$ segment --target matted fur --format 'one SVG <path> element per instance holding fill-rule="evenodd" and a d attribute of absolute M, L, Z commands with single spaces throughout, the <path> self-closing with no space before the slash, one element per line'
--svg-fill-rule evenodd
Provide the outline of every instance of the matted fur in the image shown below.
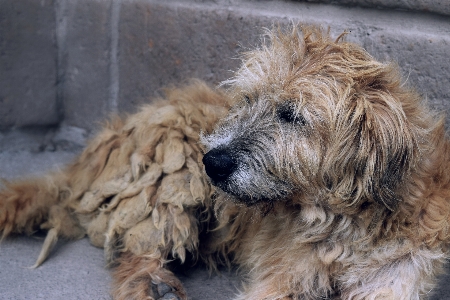
<path fill-rule="evenodd" d="M 91 141 L 77 160 L 63 171 L 51 174 L 44 178 L 6 184 L 6 188 L 0 191 L 0 226 L 4 238 L 11 233 L 22 233 L 31 234 L 38 228 L 49 230 L 35 267 L 43 263 L 59 237 L 75 239 L 88 235 L 92 244 L 105 249 L 105 261 L 112 266 L 116 266 L 114 278 L 113 296 L 119 299 L 145 299 L 152 294 L 151 283 L 164 282 L 175 288 L 179 297 L 186 299 L 181 283 L 163 267 L 169 256 L 185 261 L 186 251 L 195 253 L 198 246 L 199 221 L 209 219 L 209 212 L 206 208 L 211 206 L 211 188 L 201 168 L 202 153 L 199 142 L 199 132 L 209 132 L 220 117 L 224 115 L 228 107 L 227 98 L 221 93 L 198 81 L 180 89 L 168 89 L 166 99 L 160 99 L 154 104 L 142 107 L 140 112 L 123 119 L 115 118 Z"/>
<path fill-rule="evenodd" d="M 166 283 L 180 299 L 187 299 L 181 284 L 165 267 L 167 259 L 178 257 L 183 262 L 187 251 L 195 256 L 200 255 L 212 264 L 230 259 L 241 266 L 245 279 L 244 287 L 236 299 L 421 299 L 431 292 L 437 274 L 441 272 L 448 252 L 450 217 L 450 143 L 445 131 L 443 118 L 437 118 L 425 107 L 416 93 L 405 87 L 394 65 L 377 62 L 359 46 L 343 41 L 342 36 L 335 40 L 318 28 L 293 26 L 285 31 L 278 29 L 268 31 L 266 41 L 260 48 L 245 54 L 242 67 L 225 84 L 230 86 L 225 95 L 200 83 L 168 93 L 168 101 L 149 106 L 123 121 L 117 120 L 103 130 L 89 145 L 77 161 L 62 172 L 43 179 L 9 184 L 0 194 L 0 228 L 5 236 L 12 232 L 32 233 L 36 227 L 48 228 L 49 232 L 36 265 L 42 263 L 58 237 L 78 238 L 87 233 L 94 245 L 105 247 L 106 260 L 115 265 L 113 295 L 117 299 L 140 299 L 160 297 L 155 286 Z M 210 181 L 203 172 L 202 156 Z M 214 225 L 218 225 L 214 232 L 205 232 Z"/>

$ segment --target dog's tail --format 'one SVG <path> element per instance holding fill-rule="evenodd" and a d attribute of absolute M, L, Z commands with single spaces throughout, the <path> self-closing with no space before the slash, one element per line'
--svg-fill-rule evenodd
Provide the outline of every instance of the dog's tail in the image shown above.
<path fill-rule="evenodd" d="M 0 192 L 0 226 L 1 240 L 11 234 L 25 234 L 30 235 L 39 230 L 48 230 L 46 238 L 40 254 L 34 266 L 36 267 L 42 264 L 50 252 L 60 236 L 71 239 L 78 239 L 85 235 L 84 231 L 78 224 L 74 216 L 64 206 L 64 200 L 68 198 L 70 191 L 67 184 L 65 172 L 56 172 L 39 178 L 35 178 L 13 182 L 3 181 L 3 186 Z"/>
<path fill-rule="evenodd" d="M 0 192 L 0 230 L 2 233 L 2 239 L 13 233 L 24 233 L 29 235 L 38 230 L 40 225 L 48 220 L 48 216 L 50 208 L 59 202 L 60 195 L 64 180 L 60 174 L 54 174 L 40 178 L 36 178 L 15 182 L 2 181 L 4 186 Z"/>

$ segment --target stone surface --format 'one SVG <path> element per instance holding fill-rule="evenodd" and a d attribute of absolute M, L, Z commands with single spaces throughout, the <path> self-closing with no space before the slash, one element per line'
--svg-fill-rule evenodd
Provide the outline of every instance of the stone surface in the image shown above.
<path fill-rule="evenodd" d="M 435 109 L 445 112 L 450 104 L 450 87 L 445 79 L 450 78 L 450 62 L 447 57 L 450 40 L 450 20 L 448 16 L 414 11 L 384 10 L 356 7 L 352 4 L 381 5 L 385 0 L 347 0 L 348 7 L 300 1 L 204 0 L 49 0 L 41 1 L 20 0 L 0 2 L 0 127 L 54 124 L 63 121 L 65 125 L 82 127 L 91 130 L 112 112 L 133 112 L 137 106 L 163 94 L 162 88 L 172 84 L 179 84 L 189 78 L 198 77 L 214 85 L 230 77 L 240 64 L 239 53 L 258 45 L 262 27 L 271 27 L 273 23 L 287 24 L 293 22 L 321 24 L 330 28 L 335 37 L 345 30 L 349 31 L 347 38 L 362 45 L 377 58 L 396 61 L 410 84 L 426 97 Z M 412 6 L 432 2 L 407 0 L 398 3 Z M 444 11 L 450 1 L 437 1 L 432 4 Z"/>
<path fill-rule="evenodd" d="M 53 254 L 41 267 L 34 269 L 28 268 L 34 264 L 43 242 L 43 238 L 16 237 L 5 240 L 0 246 L 0 277 L 2 281 L 0 288 L 1 299 L 17 300 L 24 299 L 45 300 L 68 299 L 111 299 L 109 292 L 111 279 L 108 270 L 104 267 L 103 256 L 103 251 L 90 245 L 87 239 L 69 243 L 59 242 Z"/>
<path fill-rule="evenodd" d="M 163 94 L 161 88 L 171 84 L 178 84 L 190 78 L 200 78 L 214 84 L 231 76 L 233 71 L 239 66 L 240 62 L 236 59 L 240 50 L 239 43 L 248 44 L 258 38 L 254 33 L 255 26 L 267 23 L 244 20 L 242 16 L 237 16 L 222 8 L 216 9 L 201 7 L 180 6 L 156 1 L 134 1 L 123 5 L 121 10 L 120 37 L 120 84 L 119 111 L 130 111 L 138 104 L 148 102 L 150 98 Z"/>
<path fill-rule="evenodd" d="M 60 66 L 60 74 L 61 80 L 60 95 L 63 100 L 64 108 L 64 124 L 88 128 L 95 128 L 108 114 L 112 109 L 109 104 L 110 90 L 110 61 L 111 29 L 110 14 L 112 1 L 102 1 L 82 0 L 70 1 L 64 0 L 59 3 L 57 12 L 62 21 L 58 22 L 58 33 L 61 59 Z"/>
<path fill-rule="evenodd" d="M 60 121 L 59 105 L 56 100 L 56 73 L 57 51 L 55 43 L 55 21 L 53 1 L 49 0 L 38 1 L 30 0 L 22 0 L 18 1 L 0 1 L 0 127 L 21 127 L 31 125 L 42 125 L 55 124 Z"/>
<path fill-rule="evenodd" d="M 373 55 L 383 61 L 392 61 L 398 63 L 406 81 L 428 99 L 431 106 L 438 111 L 446 111 L 450 106 L 450 86 L 444 78 L 450 78 L 450 64 L 448 58 L 448 47 L 450 43 L 450 22 L 448 17 L 423 15 L 416 13 L 396 11 L 380 11 L 360 8 L 289 2 L 260 2 L 244 1 L 237 3 L 230 1 L 220 1 L 216 4 L 206 0 L 200 3 L 189 1 L 136 1 L 125 2 L 121 7 L 120 30 L 120 82 L 118 106 L 120 111 L 133 111 L 139 104 L 147 102 L 153 97 L 161 94 L 161 88 L 172 83 L 179 83 L 190 77 L 197 77 L 215 84 L 230 77 L 240 64 L 238 57 L 240 52 L 259 44 L 259 36 L 263 31 L 262 27 L 271 27 L 273 23 L 288 24 L 294 22 L 320 24 L 331 29 L 332 33 L 337 36 L 344 31 L 348 32 L 347 39 L 363 46 Z"/>
<path fill-rule="evenodd" d="M 425 12 L 430 12 L 439 14 L 450 15 L 450 1 L 446 0 L 398 0 L 394 1 L 390 0 L 305 0 L 308 2 L 312 2 L 329 3 L 341 5 L 359 6 L 368 7 L 396 9 L 409 10 L 413 10 Z"/>

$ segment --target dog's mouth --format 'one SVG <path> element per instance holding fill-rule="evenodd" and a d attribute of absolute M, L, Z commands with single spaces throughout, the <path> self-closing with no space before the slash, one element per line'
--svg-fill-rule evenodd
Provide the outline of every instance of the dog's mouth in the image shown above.
<path fill-rule="evenodd" d="M 239 155 L 225 148 L 215 148 L 206 153 L 203 158 L 203 162 L 206 173 L 209 177 L 212 184 L 224 192 L 232 197 L 235 201 L 243 203 L 249 206 L 255 205 L 263 202 L 267 203 L 286 198 L 289 194 L 290 189 L 288 184 L 277 179 L 276 176 L 271 175 L 270 178 L 262 178 L 256 174 L 268 173 L 266 172 L 252 172 L 251 168 L 247 167 L 245 163 L 239 163 Z"/>

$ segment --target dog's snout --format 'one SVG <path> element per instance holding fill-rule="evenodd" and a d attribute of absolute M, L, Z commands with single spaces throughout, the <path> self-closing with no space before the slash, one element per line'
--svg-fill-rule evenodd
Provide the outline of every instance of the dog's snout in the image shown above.
<path fill-rule="evenodd" d="M 203 162 L 205 166 L 205 170 L 207 174 L 213 181 L 217 183 L 225 180 L 236 170 L 237 164 L 230 153 L 225 150 L 217 149 L 213 149 L 204 155 Z"/>

